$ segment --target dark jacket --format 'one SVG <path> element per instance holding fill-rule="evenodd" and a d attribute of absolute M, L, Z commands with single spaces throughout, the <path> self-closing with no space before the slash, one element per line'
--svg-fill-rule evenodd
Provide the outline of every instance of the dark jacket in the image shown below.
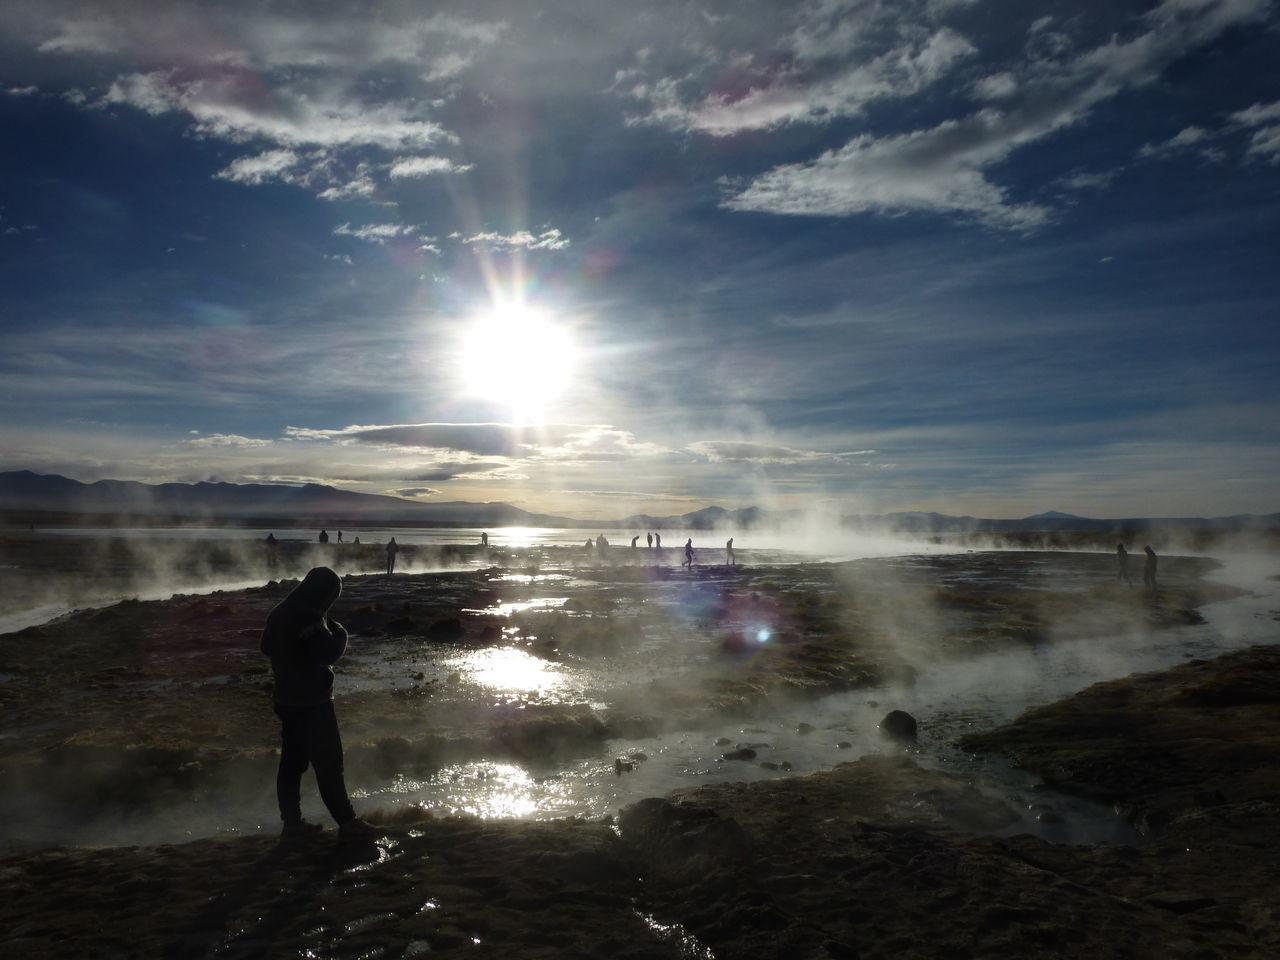
<path fill-rule="evenodd" d="M 348 635 L 343 625 L 327 617 L 327 611 L 341 593 L 341 581 L 337 574 L 326 566 L 311 569 L 301 583 L 269 614 L 260 642 L 262 652 L 270 658 L 275 682 L 273 698 L 277 704 L 292 706 L 310 706 L 324 703 L 332 698 L 334 675 L 331 665 L 345 653 Z"/>

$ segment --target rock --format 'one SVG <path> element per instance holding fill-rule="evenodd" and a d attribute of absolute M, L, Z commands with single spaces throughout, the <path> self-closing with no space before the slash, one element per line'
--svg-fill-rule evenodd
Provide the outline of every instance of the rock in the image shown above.
<path fill-rule="evenodd" d="M 892 710 L 879 722 L 879 728 L 884 735 L 896 740 L 914 742 L 917 738 L 917 722 L 913 716 L 903 710 Z"/>
<path fill-rule="evenodd" d="M 757 757 L 756 751 L 748 747 L 744 747 L 724 753 L 721 758 L 723 760 L 751 760 Z"/>
<path fill-rule="evenodd" d="M 804 736 L 813 732 L 816 728 L 812 725 L 806 722 L 801 722 L 797 727 L 796 731 L 798 735 Z"/>
<path fill-rule="evenodd" d="M 442 642 L 461 640 L 466 636 L 465 628 L 460 619 L 453 617 L 434 621 L 426 628 L 425 635 L 427 639 Z"/>
<path fill-rule="evenodd" d="M 851 742 L 841 740 L 836 745 L 838 749 L 850 749 L 852 746 Z"/>
<path fill-rule="evenodd" d="M 625 772 L 631 772 L 635 769 L 632 763 L 615 757 L 614 766 L 615 775 L 620 776 Z"/>

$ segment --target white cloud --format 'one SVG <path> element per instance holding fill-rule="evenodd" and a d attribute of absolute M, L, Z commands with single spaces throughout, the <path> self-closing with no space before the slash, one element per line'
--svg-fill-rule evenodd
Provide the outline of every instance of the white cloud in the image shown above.
<path fill-rule="evenodd" d="M 366 198 L 371 197 L 377 192 L 377 184 L 367 175 L 361 175 L 344 183 L 328 187 L 316 194 L 321 199 L 333 201 L 357 198 Z"/>
<path fill-rule="evenodd" d="M 865 134 L 838 150 L 829 151 L 810 163 L 783 165 L 756 179 L 746 189 L 723 202 L 730 209 L 800 215 L 836 216 L 867 212 L 894 214 L 908 210 L 967 214 L 995 226 L 1028 230 L 1045 222 L 1049 212 L 1041 205 L 1009 203 L 1005 190 L 987 179 L 979 168 L 997 158 L 983 155 L 1000 141 L 994 138 L 984 143 L 980 128 L 984 118 L 976 117 L 969 123 L 950 121 L 933 130 L 877 140 Z M 956 143 L 966 139 L 971 143 L 967 152 Z"/>
<path fill-rule="evenodd" d="M 214 176 L 219 178 L 245 184 L 258 185 L 273 179 L 291 182 L 288 171 L 299 163 L 300 159 L 297 153 L 291 150 L 277 149 L 250 156 L 238 158 Z"/>
<path fill-rule="evenodd" d="M 18 97 L 31 96 L 36 94 L 40 91 L 36 85 L 28 85 L 20 87 L 10 87 L 2 91 L 5 95 Z"/>
<path fill-rule="evenodd" d="M 934 5 L 906 2 L 896 5 L 834 3 L 814 4 L 799 8 L 796 27 L 781 39 L 778 50 L 704 58 L 685 77 L 661 76 L 649 80 L 639 57 L 635 68 L 619 71 L 611 90 L 645 104 L 646 113 L 628 119 L 631 124 L 646 123 L 722 136 L 798 123 L 825 123 L 837 118 L 858 115 L 872 101 L 910 96 L 938 81 L 978 50 L 969 40 L 951 28 L 933 22 L 942 11 Z M 732 83 L 724 83 L 725 64 L 716 60 L 729 60 Z"/>
<path fill-rule="evenodd" d="M 522 248 L 532 250 L 558 250 L 566 248 L 570 245 L 570 240 L 562 235 L 560 229 L 552 228 L 535 235 L 528 231 L 519 231 L 512 234 L 504 235 L 493 232 L 484 232 L 461 238 L 464 244 L 478 244 L 498 248 Z"/>
<path fill-rule="evenodd" d="M 396 159 L 392 164 L 389 171 L 389 176 L 394 179 L 423 177 L 438 173 L 449 172 L 460 172 L 472 169 L 472 164 L 458 164 L 444 157 L 436 156 L 406 157 Z"/>
<path fill-rule="evenodd" d="M 273 441 L 264 439 L 252 438 L 240 435 L 217 433 L 198 437 L 185 441 L 189 445 L 200 447 L 224 447 L 257 448 L 270 446 Z"/>
<path fill-rule="evenodd" d="M 1061 178 L 1058 182 L 1063 187 L 1073 190 L 1081 190 L 1102 189 L 1108 186 L 1122 170 L 1117 170 L 1092 172 L 1078 171 Z"/>
<path fill-rule="evenodd" d="M 256 184 L 275 178 L 311 189 L 327 200 L 371 196 L 377 188 L 373 174 L 343 177 L 338 170 L 322 170 L 339 155 L 372 148 L 394 153 L 416 152 L 456 139 L 433 115 L 454 91 L 448 86 L 506 33 L 507 25 L 441 13 L 425 16 L 409 10 L 357 16 L 300 10 L 295 16 L 265 11 L 255 5 L 207 7 L 198 11 L 147 4 L 116 4 L 106 8 L 63 4 L 29 17 L 46 37 L 37 49 L 46 55 L 97 59 L 114 72 L 104 89 L 91 96 L 78 92 L 76 103 L 133 107 L 149 114 L 181 113 L 190 118 L 194 134 L 235 143 L 254 143 L 260 152 L 227 165 L 221 176 L 236 183 Z M 256 165 L 272 149 L 299 152 L 299 161 L 288 178 Z M 394 72 L 406 82 L 387 97 L 368 81 L 371 66 Z M 434 172 L 410 160 L 393 175 L 411 176 Z"/>
<path fill-rule="evenodd" d="M 1040 204 L 1011 202 L 1005 189 L 988 179 L 987 172 L 1016 149 L 1085 120 L 1096 105 L 1123 91 L 1151 83 L 1175 59 L 1213 39 L 1229 27 L 1255 20 L 1267 12 L 1266 0 L 1166 0 L 1144 18 L 1145 30 L 1126 42 L 1115 38 L 1074 58 L 1051 60 L 1034 57 L 1023 66 L 1016 92 L 998 109 L 989 106 L 961 119 L 948 119 L 929 129 L 878 137 L 865 133 L 807 163 L 785 164 L 765 173 L 723 202 L 730 209 L 792 214 L 840 216 L 865 212 L 893 214 L 913 211 L 959 214 L 998 227 L 1025 230 L 1046 222 L 1050 212 Z"/>
<path fill-rule="evenodd" d="M 1230 119 L 1232 124 L 1238 127 L 1253 129 L 1247 153 L 1249 157 L 1256 158 L 1273 165 L 1280 165 L 1280 100 L 1269 104 L 1255 104 L 1250 107 L 1232 114 Z"/>
<path fill-rule="evenodd" d="M 791 464 L 819 462 L 842 462 L 875 454 L 875 450 L 850 451 L 834 453 L 802 450 L 780 445 L 773 445 L 751 441 L 698 441 L 687 446 L 690 452 L 713 463 L 730 462 L 750 462 Z"/>
<path fill-rule="evenodd" d="M 333 234 L 349 236 L 357 239 L 378 244 L 385 244 L 388 240 L 403 236 L 412 236 L 418 228 L 412 226 L 392 223 L 370 224 L 353 228 L 350 223 L 344 223 L 333 229 Z"/>
<path fill-rule="evenodd" d="M 552 423 L 528 427 L 507 423 L 485 422 L 481 423 L 432 423 L 385 425 L 356 425 L 334 429 L 286 427 L 285 435 L 291 438 L 393 448 L 449 451 L 481 457 L 503 457 L 515 459 L 536 459 L 561 463 L 569 461 L 586 462 L 620 461 L 667 455 L 672 452 L 669 448 L 638 442 L 630 432 L 607 425 Z M 443 479 L 437 475 L 408 478 L 429 481 Z"/>
<path fill-rule="evenodd" d="M 1196 126 L 1188 126 L 1169 139 L 1158 144 L 1144 144 L 1139 151 L 1139 156 L 1146 158 L 1154 158 L 1182 152 L 1211 138 L 1211 134 L 1203 128 Z"/>

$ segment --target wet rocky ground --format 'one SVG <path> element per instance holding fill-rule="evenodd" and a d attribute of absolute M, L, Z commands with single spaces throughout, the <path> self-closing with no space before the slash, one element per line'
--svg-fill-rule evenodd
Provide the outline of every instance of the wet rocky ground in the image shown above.
<path fill-rule="evenodd" d="M 635 803 L 608 820 L 515 821 L 433 817 L 412 805 L 373 807 L 379 837 L 351 844 L 329 832 L 311 843 L 281 845 L 267 832 L 173 843 L 67 847 L 89 821 L 115 821 L 145 836 L 148 824 L 212 823 L 228 780 L 269 811 L 276 733 L 257 636 L 266 613 L 292 585 L 280 581 L 249 590 L 113 605 L 1 637 L 0 816 L 7 853 L 0 857 L 0 945 L 7 956 L 226 956 L 411 957 L 449 949 L 516 957 L 642 957 L 1275 956 L 1275 767 L 1280 660 L 1269 646 L 1095 687 L 962 745 L 1011 757 L 1054 787 L 1118 806 L 1142 828 L 1136 845 L 1064 846 L 1006 833 L 1018 812 L 965 780 L 918 766 L 908 751 L 869 757 L 809 776 L 706 785 Z M 1232 593 L 1203 579 L 1208 561 L 1168 557 L 1157 597 L 1112 584 L 1109 557 L 1085 554 L 979 554 L 846 564 L 677 570 L 627 565 L 546 569 L 528 562 L 467 572 L 348 578 L 334 615 L 353 631 L 352 651 L 337 681 L 351 780 L 430 772 L 453 760 L 484 757 L 528 764 L 600 752 L 611 737 L 638 731 L 697 729 L 790 702 L 908 677 L 922 656 L 957 658 L 1009 646 L 1034 646 L 1109 629 L 1136 635 L 1196 621 L 1198 605 Z M 549 664 L 554 683 L 486 679 L 475 665 L 492 651 L 521 674 Z"/>

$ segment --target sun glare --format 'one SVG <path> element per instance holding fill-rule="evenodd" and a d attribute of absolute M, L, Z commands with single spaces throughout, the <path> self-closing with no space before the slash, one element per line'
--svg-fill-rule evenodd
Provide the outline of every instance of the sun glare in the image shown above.
<path fill-rule="evenodd" d="M 498 309 L 476 319 L 465 334 L 462 349 L 462 372 L 467 392 L 509 408 L 512 416 L 517 422 L 535 422 L 543 417 L 547 404 L 566 387 L 573 370 L 576 351 L 567 332 L 540 312 L 516 304 Z"/>

